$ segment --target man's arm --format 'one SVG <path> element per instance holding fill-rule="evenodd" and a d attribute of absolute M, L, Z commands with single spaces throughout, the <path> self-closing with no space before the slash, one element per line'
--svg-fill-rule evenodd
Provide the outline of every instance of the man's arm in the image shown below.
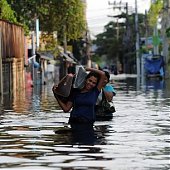
<path fill-rule="evenodd" d="M 104 89 L 104 93 L 106 97 L 107 101 L 110 101 L 108 102 L 112 101 L 114 95 L 115 97 L 116 93 L 112 85 L 106 85 L 106 87 Z"/>

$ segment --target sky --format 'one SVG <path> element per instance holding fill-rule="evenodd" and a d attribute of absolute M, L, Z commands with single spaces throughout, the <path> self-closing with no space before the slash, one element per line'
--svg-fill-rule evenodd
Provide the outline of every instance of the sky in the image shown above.
<path fill-rule="evenodd" d="M 114 5 L 109 5 L 108 1 L 109 2 L 113 4 L 114 2 L 115 1 L 117 5 L 118 4 L 121 2 L 121 3 L 124 7 L 127 1 L 128 5 L 129 13 L 133 11 L 135 12 L 135 0 L 87 0 L 87 8 L 86 12 L 88 27 L 90 31 L 90 33 L 93 39 L 97 34 L 104 32 L 104 27 L 109 21 L 113 20 L 113 16 L 112 18 L 111 16 L 118 14 L 119 10 L 113 10 L 113 6 Z M 137 0 L 137 7 L 138 13 L 145 13 L 145 11 L 148 11 L 150 6 L 150 1 L 152 0 Z"/>

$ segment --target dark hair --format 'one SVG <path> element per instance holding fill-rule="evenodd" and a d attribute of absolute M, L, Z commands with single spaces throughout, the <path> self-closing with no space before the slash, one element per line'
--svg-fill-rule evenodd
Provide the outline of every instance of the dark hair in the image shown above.
<path fill-rule="evenodd" d="M 93 71 L 92 71 L 88 73 L 86 77 L 86 80 L 91 77 L 94 76 L 96 79 L 97 77 L 97 82 L 96 86 L 98 84 L 100 77 L 101 76 L 97 73 Z"/>
<path fill-rule="evenodd" d="M 106 77 L 107 77 L 109 83 L 110 77 L 110 75 L 108 71 L 104 71 Z"/>

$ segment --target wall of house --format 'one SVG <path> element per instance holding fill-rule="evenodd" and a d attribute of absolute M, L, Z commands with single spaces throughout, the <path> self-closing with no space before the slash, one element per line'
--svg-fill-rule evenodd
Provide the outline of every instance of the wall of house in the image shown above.
<path fill-rule="evenodd" d="M 2 67 L 0 71 L 1 73 L 1 84 L 0 82 L 1 90 L 1 96 L 4 96 L 4 102 L 7 100 L 9 103 L 9 100 L 14 99 L 18 97 L 18 92 L 22 91 L 22 94 L 25 87 L 25 81 L 24 60 L 24 53 L 25 55 L 24 46 L 24 31 L 22 27 L 18 25 L 16 25 L 4 20 L 0 20 L 0 38 L 1 46 L 0 53 L 1 63 Z M 12 97 L 8 97 L 11 96 L 12 94 Z"/>
<path fill-rule="evenodd" d="M 168 65 L 169 60 L 170 62 L 170 54 L 169 50 L 170 38 L 168 37 L 167 37 L 166 33 L 166 29 L 169 28 L 170 28 L 170 0 L 164 0 L 164 6 L 162 12 L 162 16 L 161 29 L 162 27 L 161 31 L 163 42 L 163 55 L 165 60 L 166 66 L 166 76 L 169 77 L 170 75 L 170 71 Z"/>

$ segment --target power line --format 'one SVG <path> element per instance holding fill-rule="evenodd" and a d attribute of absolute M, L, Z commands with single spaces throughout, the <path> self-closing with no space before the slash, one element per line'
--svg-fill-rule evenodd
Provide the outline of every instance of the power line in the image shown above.
<path fill-rule="evenodd" d="M 87 9 L 88 12 L 93 12 L 104 11 L 112 9 L 110 8 L 100 8 L 102 9 L 98 8 L 100 9 Z"/>

